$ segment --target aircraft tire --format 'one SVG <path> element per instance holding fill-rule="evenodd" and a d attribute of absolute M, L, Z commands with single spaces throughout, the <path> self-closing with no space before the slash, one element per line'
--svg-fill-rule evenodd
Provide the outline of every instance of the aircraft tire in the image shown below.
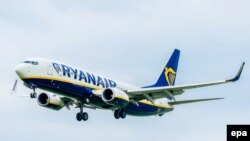
<path fill-rule="evenodd" d="M 31 99 L 33 99 L 33 93 L 31 93 L 30 96 Z"/>
<path fill-rule="evenodd" d="M 118 110 L 114 112 L 114 115 L 115 119 L 119 119 L 120 118 L 119 111 Z"/>
<path fill-rule="evenodd" d="M 37 93 L 33 93 L 33 98 L 37 98 Z"/>
<path fill-rule="evenodd" d="M 121 110 L 119 114 L 122 119 L 125 119 L 126 117 L 126 112 L 123 110 Z"/>
<path fill-rule="evenodd" d="M 35 93 L 31 93 L 30 95 L 30 99 L 31 97 L 32 99 L 37 97 L 37 94 Z"/>
<path fill-rule="evenodd" d="M 82 115 L 82 120 L 85 121 L 89 120 L 88 119 L 88 113 L 84 112 L 85 113 L 82 113 L 81 117 Z"/>
<path fill-rule="evenodd" d="M 77 113 L 76 116 L 77 121 L 81 121 L 83 118 L 82 114 L 81 113 Z"/>

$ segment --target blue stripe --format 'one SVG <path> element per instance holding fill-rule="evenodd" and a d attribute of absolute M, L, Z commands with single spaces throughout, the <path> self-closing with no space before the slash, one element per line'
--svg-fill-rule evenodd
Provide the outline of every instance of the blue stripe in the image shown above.
<path fill-rule="evenodd" d="M 93 88 L 89 88 L 70 83 L 45 79 L 39 79 L 35 78 L 37 79 L 24 79 L 23 81 L 28 84 L 34 84 L 38 86 L 38 88 L 56 93 L 66 96 L 72 97 L 78 99 L 80 99 L 89 98 L 90 102 L 99 106 L 101 106 L 105 108 L 110 108 L 111 106 L 102 101 L 102 99 L 92 94 L 92 90 L 94 90 Z M 143 103 L 139 102 L 138 101 L 139 106 L 129 103 L 124 109 L 129 115 L 143 116 L 150 115 L 154 115 L 159 111 L 159 107 Z M 121 101 L 123 100 L 122 98 Z"/>

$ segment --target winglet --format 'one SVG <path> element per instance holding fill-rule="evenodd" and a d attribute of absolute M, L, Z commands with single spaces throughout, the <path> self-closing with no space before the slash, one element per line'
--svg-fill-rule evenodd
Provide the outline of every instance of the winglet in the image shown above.
<path fill-rule="evenodd" d="M 227 82 L 234 82 L 238 80 L 239 80 L 240 77 L 244 67 L 245 63 L 246 62 L 243 62 L 236 76 L 232 79 L 227 80 Z"/>

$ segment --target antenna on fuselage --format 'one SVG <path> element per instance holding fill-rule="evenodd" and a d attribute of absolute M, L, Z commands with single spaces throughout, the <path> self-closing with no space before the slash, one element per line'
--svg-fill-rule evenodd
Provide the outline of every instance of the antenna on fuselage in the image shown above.
<path fill-rule="evenodd" d="M 11 93 L 12 95 L 16 93 L 17 88 L 18 80 L 16 79 L 13 86 L 11 90 Z"/>
<path fill-rule="evenodd" d="M 15 94 L 17 93 L 18 79 L 16 79 L 11 90 L 11 95 L 21 97 L 29 97 L 29 95 L 19 95 Z"/>

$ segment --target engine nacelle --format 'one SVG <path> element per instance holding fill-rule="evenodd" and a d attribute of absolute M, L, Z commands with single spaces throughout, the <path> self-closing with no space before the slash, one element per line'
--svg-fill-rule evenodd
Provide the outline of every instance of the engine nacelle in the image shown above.
<path fill-rule="evenodd" d="M 105 89 L 102 94 L 102 100 L 106 103 L 110 105 L 116 106 L 121 108 L 126 106 L 129 102 L 129 98 L 127 94 L 123 91 L 119 89 L 113 88 L 107 88 L 109 89 Z"/>
<path fill-rule="evenodd" d="M 37 101 L 38 99 L 38 104 L 43 107 L 49 108 L 55 110 L 59 110 L 63 108 L 65 104 L 61 99 L 60 96 L 55 95 L 51 95 L 44 93 L 42 93 L 38 96 Z"/>

